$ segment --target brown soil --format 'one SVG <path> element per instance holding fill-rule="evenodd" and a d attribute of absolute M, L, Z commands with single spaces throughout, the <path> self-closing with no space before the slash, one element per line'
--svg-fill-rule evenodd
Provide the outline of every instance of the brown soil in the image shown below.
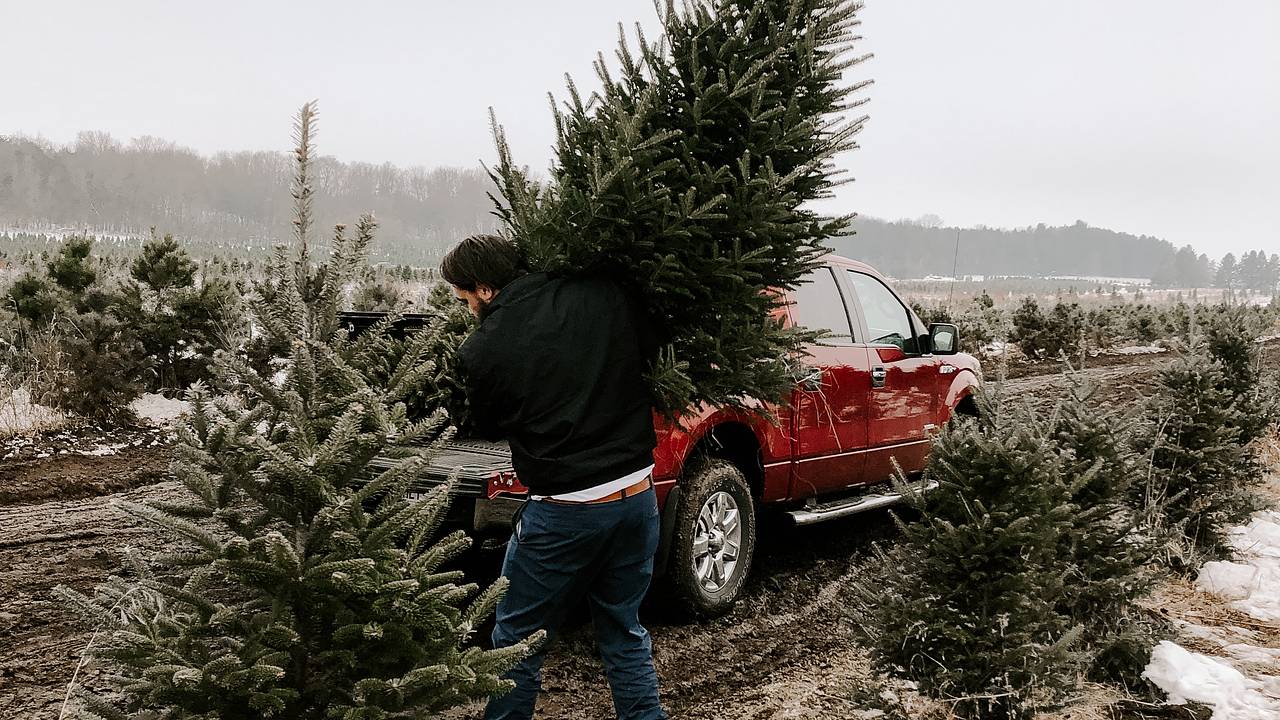
<path fill-rule="evenodd" d="M 1074 368 L 1096 369 L 1122 365 L 1141 364 L 1144 359 L 1149 360 L 1162 357 L 1169 357 L 1171 353 L 1167 352 L 1144 355 L 1103 354 L 1082 358 L 1071 358 L 1068 365 L 1058 360 L 1038 360 L 1020 359 L 1007 362 L 1002 369 L 998 359 L 987 359 L 984 363 L 984 371 L 989 379 L 995 379 L 1003 369 L 1005 379 L 1014 379 L 1030 376 L 1061 373 L 1069 367 Z"/>
<path fill-rule="evenodd" d="M 841 588 L 878 541 L 892 540 L 895 530 L 887 512 L 877 512 L 799 530 L 778 522 L 762 521 L 757 561 L 742 601 L 729 616 L 702 624 L 671 617 L 659 607 L 646 609 L 645 622 L 652 632 L 664 703 L 673 717 L 713 720 L 878 717 L 882 693 L 899 692 L 908 717 L 938 716 L 916 696 L 871 674 L 867 656 L 854 640 L 842 608 Z M 159 549 L 164 539 L 112 507 L 114 499 L 145 500 L 176 496 L 182 489 L 163 470 L 170 454 L 164 447 L 136 447 L 103 457 L 57 456 L 0 461 L 0 718 L 55 718 L 84 648 L 93 636 L 50 595 L 58 583 L 86 591 L 120 568 L 124 547 L 133 546 L 147 552 Z M 612 717 L 612 707 L 588 624 L 566 631 L 548 659 L 538 717 L 557 720 Z M 1103 386 L 1098 400 L 1123 406 L 1145 392 L 1170 355 L 1129 357 L 1086 366 L 1081 375 Z M 1042 405 L 1052 403 L 1067 381 L 1049 365 L 1005 382 L 1004 391 L 1011 399 Z M 78 680 L 94 688 L 102 679 L 81 670 Z M 452 713 L 457 718 L 478 718 L 479 706 Z"/>
<path fill-rule="evenodd" d="M 105 495 L 156 483 L 165 476 L 170 453 L 167 448 L 160 445 L 122 448 L 117 454 L 100 456 L 65 454 L 0 463 L 0 506 L 31 505 L 55 499 L 63 501 Z"/>
<path fill-rule="evenodd" d="M 123 493 L 77 500 L 0 507 L 0 618 L 0 718 L 56 718 L 68 685 L 92 634 L 51 595 L 54 587 L 62 583 L 80 591 L 89 591 L 121 567 L 124 548 L 131 546 L 144 551 L 158 550 L 165 540 L 149 528 L 142 527 L 112 506 L 114 499 L 144 500 L 175 496 L 181 489 L 175 482 L 167 481 Z M 94 688 L 98 676 L 81 672 L 79 679 Z"/>

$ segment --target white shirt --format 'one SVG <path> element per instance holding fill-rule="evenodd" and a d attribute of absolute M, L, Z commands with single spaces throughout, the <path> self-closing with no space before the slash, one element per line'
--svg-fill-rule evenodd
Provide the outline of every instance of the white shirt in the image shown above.
<path fill-rule="evenodd" d="M 549 499 L 573 502 L 586 502 L 604 497 L 624 489 L 641 481 L 654 470 L 655 465 L 651 465 L 646 468 L 618 479 L 578 491 L 549 496 L 532 495 L 530 499 L 537 500 Z"/>

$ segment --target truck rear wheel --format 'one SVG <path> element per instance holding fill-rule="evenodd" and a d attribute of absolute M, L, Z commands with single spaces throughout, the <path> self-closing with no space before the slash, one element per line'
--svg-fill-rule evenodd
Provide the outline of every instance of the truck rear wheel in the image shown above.
<path fill-rule="evenodd" d="M 743 473 L 727 460 L 710 458 L 692 468 L 681 481 L 682 488 L 672 539 L 671 559 L 666 580 L 678 605 L 697 617 L 713 617 L 727 612 L 739 596 L 751 567 L 756 537 L 756 520 L 753 500 Z"/>

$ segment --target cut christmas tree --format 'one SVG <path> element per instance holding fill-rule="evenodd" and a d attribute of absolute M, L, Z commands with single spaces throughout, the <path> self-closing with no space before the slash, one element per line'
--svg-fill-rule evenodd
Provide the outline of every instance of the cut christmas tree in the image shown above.
<path fill-rule="evenodd" d="M 568 103 L 554 114 L 558 144 L 548 183 L 539 184 L 516 163 L 495 120 L 499 162 L 492 172 L 499 189 L 498 212 L 533 270 L 568 275 L 603 273 L 615 277 L 643 297 L 656 326 L 666 332 L 667 347 L 655 361 L 651 380 L 657 404 L 672 413 L 698 402 L 733 405 L 781 398 L 791 387 L 790 360 L 809 335 L 783 329 L 769 318 L 780 302 L 770 290 L 795 287 L 824 252 L 824 240 L 847 230 L 849 217 L 823 218 L 808 204 L 826 197 L 839 182 L 833 156 L 852 147 L 866 117 L 847 114 L 864 102 L 850 98 L 867 83 L 844 84 L 843 73 L 866 57 L 852 55 L 860 3 L 853 0 L 708 0 L 664 7 L 661 40 L 650 45 L 640 34 L 634 51 L 624 37 L 618 44 L 616 75 L 601 58 L 596 65 L 603 90 L 584 101 L 570 80 Z"/>

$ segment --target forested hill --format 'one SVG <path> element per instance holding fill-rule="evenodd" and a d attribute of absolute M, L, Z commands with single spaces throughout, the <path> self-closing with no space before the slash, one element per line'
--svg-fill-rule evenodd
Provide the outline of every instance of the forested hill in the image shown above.
<path fill-rule="evenodd" d="M 291 157 L 285 152 L 236 152 L 206 157 L 166 141 L 144 137 L 123 144 L 102 133 L 82 133 L 72 145 L 61 147 L 17 137 L 0 137 L 0 231 L 6 228 L 57 228 L 107 235 L 145 235 L 149 227 L 178 236 L 196 254 L 257 255 L 289 235 Z M 381 225 L 374 260 L 421 265 L 434 264 L 451 243 L 469 234 L 494 228 L 489 180 L 482 168 L 405 168 L 322 158 L 316 164 L 318 228 L 327 228 L 338 222 L 353 223 L 363 211 L 373 211 Z M 1153 278 L 1168 283 L 1202 285 L 1209 281 L 1210 259 L 1156 238 L 1126 234 L 1076 223 L 1070 226 L 1006 230 L 982 228 L 961 230 L 957 273 L 987 275 L 1088 275 Z M 837 252 L 869 262 L 897 278 L 952 274 L 957 229 L 918 222 L 887 222 L 864 216 L 855 222 L 856 234 L 831 241 Z"/>
<path fill-rule="evenodd" d="M 76 142 L 64 148 L 24 139 L 0 137 L 0 227 L 55 226 L 101 234 L 145 234 L 149 227 L 183 238 L 195 252 L 215 248 L 221 253 L 253 255 L 290 235 L 292 158 L 286 152 L 236 152 L 206 157 L 156 138 L 138 138 L 124 145 L 101 133 L 81 133 Z M 337 222 L 353 225 L 361 213 L 373 211 L 381 227 L 375 258 L 399 263 L 432 264 L 455 239 L 496 226 L 486 192 L 492 185 L 482 168 L 406 168 L 321 158 L 314 163 L 317 221 L 322 239 Z"/>
<path fill-rule="evenodd" d="M 886 274 L 898 277 L 952 276 L 954 262 L 957 275 L 1055 275 L 1154 278 L 1159 282 L 1171 284 L 1204 285 L 1210 281 L 1210 258 L 1198 254 L 1188 246 L 1178 251 L 1171 243 L 1151 236 L 1138 236 L 1089 226 L 1083 222 L 1055 227 L 1040 225 L 1022 229 L 966 228 L 945 227 L 909 222 L 891 222 L 860 216 L 854 223 L 856 234 L 833 241 L 836 252 L 870 263 Z"/>

